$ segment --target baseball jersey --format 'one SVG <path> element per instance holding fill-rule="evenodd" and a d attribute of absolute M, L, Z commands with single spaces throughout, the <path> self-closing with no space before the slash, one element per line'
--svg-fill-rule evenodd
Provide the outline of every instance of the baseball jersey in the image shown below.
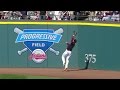
<path fill-rule="evenodd" d="M 75 40 L 74 36 L 72 36 L 71 41 L 70 43 L 67 43 L 67 50 L 72 51 L 72 50 L 74 47 L 76 42 L 73 41 Z"/>

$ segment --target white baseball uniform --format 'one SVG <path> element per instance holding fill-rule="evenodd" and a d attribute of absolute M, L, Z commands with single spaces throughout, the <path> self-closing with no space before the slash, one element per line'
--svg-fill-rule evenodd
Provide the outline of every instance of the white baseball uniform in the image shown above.
<path fill-rule="evenodd" d="M 66 70 L 68 68 L 69 60 L 70 57 L 72 52 L 73 47 L 75 46 L 76 40 L 74 37 L 74 34 L 71 39 L 71 43 L 67 43 L 67 48 L 63 54 L 62 55 L 63 68 L 64 66 Z"/>

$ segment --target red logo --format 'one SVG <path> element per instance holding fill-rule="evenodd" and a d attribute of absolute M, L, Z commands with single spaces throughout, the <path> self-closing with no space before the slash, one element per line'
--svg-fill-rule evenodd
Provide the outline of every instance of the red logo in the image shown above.
<path fill-rule="evenodd" d="M 34 58 L 37 60 L 40 59 L 46 59 L 47 58 L 46 54 L 31 54 L 29 57 L 30 60 Z"/>
<path fill-rule="evenodd" d="M 37 63 L 41 63 L 42 62 L 46 59 L 47 59 L 47 55 L 45 53 L 42 49 L 35 49 L 29 57 L 30 60 L 32 60 Z"/>

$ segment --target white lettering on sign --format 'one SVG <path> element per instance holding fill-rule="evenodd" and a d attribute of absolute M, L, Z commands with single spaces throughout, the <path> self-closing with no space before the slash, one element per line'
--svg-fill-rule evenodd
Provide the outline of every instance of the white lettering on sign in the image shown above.
<path fill-rule="evenodd" d="M 32 43 L 32 47 L 45 47 L 45 43 Z"/>

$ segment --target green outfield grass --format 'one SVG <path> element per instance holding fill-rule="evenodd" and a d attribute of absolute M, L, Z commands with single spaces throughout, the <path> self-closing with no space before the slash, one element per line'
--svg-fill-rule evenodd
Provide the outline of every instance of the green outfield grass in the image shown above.
<path fill-rule="evenodd" d="M 0 74 L 0 79 L 63 79 L 61 78 L 52 77 L 46 76 L 36 76 L 28 75 L 24 75 L 10 74 Z"/>

